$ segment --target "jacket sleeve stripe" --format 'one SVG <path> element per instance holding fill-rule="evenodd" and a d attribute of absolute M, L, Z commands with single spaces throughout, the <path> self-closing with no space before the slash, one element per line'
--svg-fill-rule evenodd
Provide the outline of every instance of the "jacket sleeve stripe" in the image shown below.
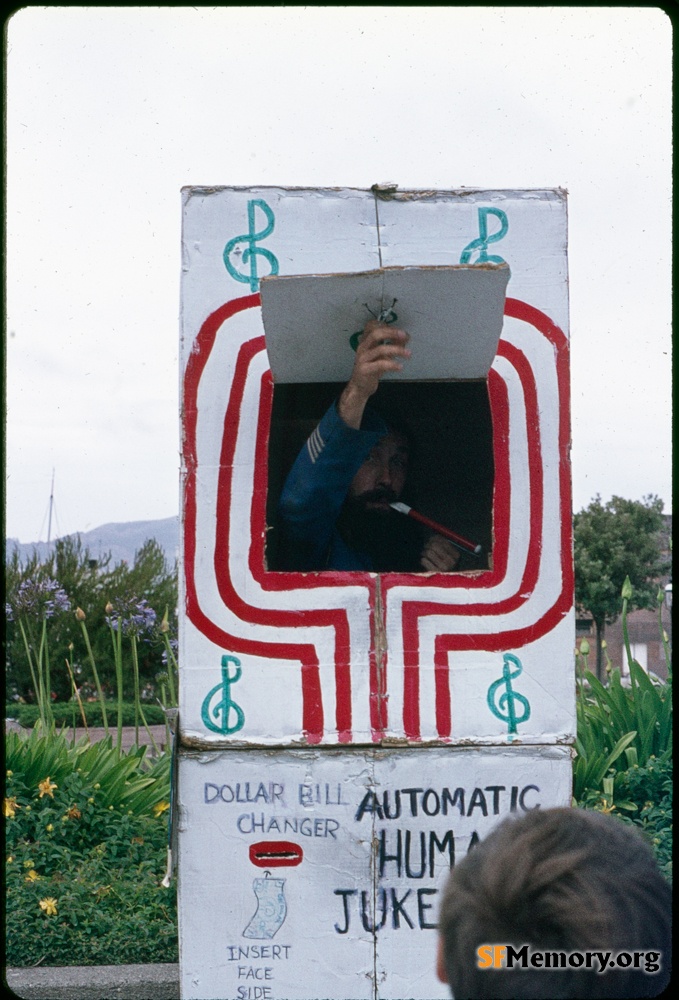
<path fill-rule="evenodd" d="M 325 444 L 320 434 L 318 426 L 317 426 L 310 436 L 307 441 L 307 449 L 312 463 L 315 463 Z"/>

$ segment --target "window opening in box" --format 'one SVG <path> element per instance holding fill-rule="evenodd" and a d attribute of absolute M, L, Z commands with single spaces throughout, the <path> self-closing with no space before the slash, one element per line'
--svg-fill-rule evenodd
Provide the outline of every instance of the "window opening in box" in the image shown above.
<path fill-rule="evenodd" d="M 309 520 L 291 523 L 289 472 L 300 455 L 292 490 L 294 507 L 297 493 L 304 493 L 306 477 L 334 476 L 332 459 L 338 415 L 324 416 L 335 404 L 345 383 L 276 383 L 270 425 L 265 566 L 268 571 L 304 571 L 373 570 L 377 572 L 429 572 L 421 561 L 424 549 L 434 533 L 428 525 L 391 508 L 366 515 L 357 526 L 350 505 L 345 503 L 346 483 L 339 501 L 342 513 L 335 521 L 320 504 L 302 514 Z M 369 403 L 371 412 L 396 433 L 395 442 L 401 454 L 403 441 L 407 442 L 407 471 L 398 501 L 463 541 L 482 548 L 478 555 L 460 543 L 453 545 L 458 557 L 453 572 L 488 570 L 492 565 L 492 510 L 494 471 L 491 413 L 486 380 L 425 382 L 383 381 Z"/>

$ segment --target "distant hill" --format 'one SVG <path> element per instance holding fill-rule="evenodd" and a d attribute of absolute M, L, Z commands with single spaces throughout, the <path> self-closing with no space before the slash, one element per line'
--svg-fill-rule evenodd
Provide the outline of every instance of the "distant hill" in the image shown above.
<path fill-rule="evenodd" d="M 179 518 L 175 516 L 166 519 L 106 524 L 86 532 L 78 532 L 83 548 L 89 548 L 91 558 L 98 559 L 111 552 L 111 567 L 123 561 L 132 564 L 136 553 L 148 539 L 155 539 L 164 550 L 168 564 L 172 566 L 178 555 L 179 537 Z M 19 557 L 22 563 L 36 551 L 42 560 L 54 549 L 54 542 L 21 543 L 16 539 L 7 538 L 6 543 L 6 558 L 10 558 L 14 549 L 18 549 Z"/>

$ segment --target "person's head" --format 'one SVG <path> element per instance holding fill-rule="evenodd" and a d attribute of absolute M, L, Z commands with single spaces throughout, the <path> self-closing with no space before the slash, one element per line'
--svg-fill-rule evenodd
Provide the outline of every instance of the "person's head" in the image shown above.
<path fill-rule="evenodd" d="M 409 454 L 408 441 L 403 434 L 395 430 L 391 430 L 371 450 L 368 456 L 356 473 L 350 485 L 348 498 L 368 510 L 386 510 L 390 503 L 399 499 L 403 491 L 407 474 Z"/>
<path fill-rule="evenodd" d="M 671 889 L 659 870 L 651 850 L 640 834 L 617 818 L 590 811 L 564 808 L 532 811 L 522 817 L 506 819 L 453 869 L 443 894 L 439 919 L 438 976 L 450 985 L 455 1000 L 527 998 L 656 997 L 669 982 L 671 954 Z M 632 955 L 604 973 L 597 971 L 599 962 L 569 957 L 572 953 L 593 951 Z M 490 968 L 496 958 L 507 965 L 506 953 L 477 950 L 484 945 L 510 946 L 519 953 L 525 944 L 527 968 L 517 968 L 525 959 L 513 959 L 514 968 Z M 531 959 L 539 950 L 551 955 L 550 959 Z"/>

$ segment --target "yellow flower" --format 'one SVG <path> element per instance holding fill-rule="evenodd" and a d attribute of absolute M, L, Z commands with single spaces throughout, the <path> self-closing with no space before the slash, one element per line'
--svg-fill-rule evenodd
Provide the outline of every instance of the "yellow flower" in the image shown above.
<path fill-rule="evenodd" d="M 23 863 L 24 867 L 28 869 L 32 868 L 34 865 L 34 861 L 32 860 L 25 860 Z"/>
<path fill-rule="evenodd" d="M 5 797 L 3 804 L 3 813 L 5 817 L 12 818 L 15 816 L 16 810 L 21 808 L 17 801 L 17 797 L 11 796 L 13 797 Z"/>
<path fill-rule="evenodd" d="M 31 869 L 25 877 L 25 881 L 29 882 L 33 882 L 38 880 L 42 877 L 34 870 L 36 869 Z"/>
<path fill-rule="evenodd" d="M 83 621 L 86 619 L 86 615 L 84 611 L 79 607 L 77 607 L 75 612 L 75 616 L 78 621 Z"/>
<path fill-rule="evenodd" d="M 9 768 L 6 772 L 6 774 L 7 778 L 11 778 L 13 775 L 13 771 L 10 769 Z"/>
<path fill-rule="evenodd" d="M 170 803 L 166 801 L 162 801 L 158 803 L 153 807 L 154 816 L 158 817 L 159 816 L 170 808 Z"/>
<path fill-rule="evenodd" d="M 53 798 L 53 790 L 57 788 L 57 784 L 52 782 L 49 776 L 41 782 L 40 781 L 38 787 L 40 792 L 39 796 L 41 799 L 44 795 L 48 795 Z"/>
<path fill-rule="evenodd" d="M 44 911 L 47 916 L 57 915 L 57 900 L 51 897 L 49 897 L 39 901 L 40 908 Z"/>
<path fill-rule="evenodd" d="M 53 831 L 54 828 L 52 823 L 51 825 L 51 823 L 46 826 L 46 830 L 48 833 Z"/>
<path fill-rule="evenodd" d="M 9 856 L 7 859 L 7 863 L 9 864 L 13 862 L 14 859 L 13 856 Z"/>

